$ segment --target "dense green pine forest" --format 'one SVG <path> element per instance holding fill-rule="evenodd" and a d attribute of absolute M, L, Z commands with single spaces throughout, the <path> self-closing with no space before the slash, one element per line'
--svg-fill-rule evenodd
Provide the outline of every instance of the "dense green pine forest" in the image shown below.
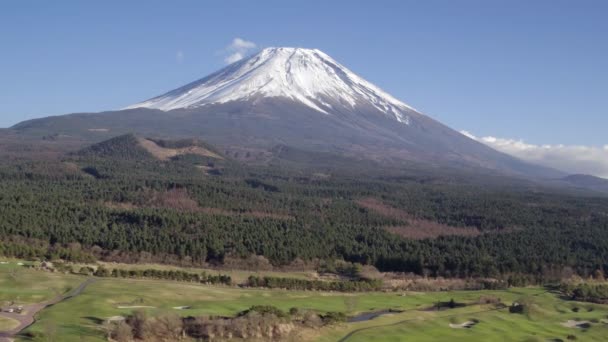
<path fill-rule="evenodd" d="M 255 254 L 263 256 L 276 266 L 292 265 L 297 262 L 338 259 L 372 265 L 380 270 L 452 277 L 526 275 L 537 279 L 554 277 L 568 269 L 585 276 L 599 270 L 608 273 L 608 198 L 570 193 L 515 180 L 490 175 L 473 177 L 463 174 L 407 168 L 379 171 L 372 163 L 335 160 L 331 167 L 319 162 L 317 166 L 300 167 L 301 155 L 260 165 L 239 163 L 226 156 L 220 159 L 186 154 L 161 161 L 136 145 L 132 137 L 126 136 L 66 156 L 60 160 L 5 159 L 0 165 L 0 254 L 19 257 L 56 258 L 77 261 L 101 259 L 131 262 L 148 261 L 194 264 L 221 264 L 227 258 L 248 258 Z M 178 143 L 159 142 L 165 146 L 182 146 Z M 332 159 L 328 156 L 320 156 L 325 161 Z"/>

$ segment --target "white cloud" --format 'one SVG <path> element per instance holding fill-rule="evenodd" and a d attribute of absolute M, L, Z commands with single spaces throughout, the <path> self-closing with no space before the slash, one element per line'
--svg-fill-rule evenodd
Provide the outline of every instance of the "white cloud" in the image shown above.
<path fill-rule="evenodd" d="M 178 50 L 176 53 L 176 62 L 178 63 L 182 63 L 184 59 L 184 54 L 182 50 Z"/>
<path fill-rule="evenodd" d="M 240 52 L 236 52 L 224 58 L 224 60 L 227 64 L 231 64 L 240 60 L 244 57 L 243 54 L 239 53 Z"/>
<path fill-rule="evenodd" d="M 477 137 L 476 137 L 472 134 L 469 132 L 465 130 L 461 130 L 460 133 L 474 140 L 477 140 Z"/>
<path fill-rule="evenodd" d="M 570 173 L 576 173 L 589 174 L 601 177 L 608 178 L 608 145 L 601 146 L 567 145 L 562 144 L 552 145 L 541 145 L 529 144 L 522 140 L 500 138 L 491 136 L 481 137 L 477 137 L 467 131 L 461 131 L 462 134 L 470 138 L 483 143 L 497 150 L 514 156 L 527 161 L 561 170 Z"/>
<path fill-rule="evenodd" d="M 252 49 L 256 47 L 256 45 L 254 42 L 248 41 L 245 40 L 237 37 L 238 38 L 235 38 L 230 46 L 231 48 L 236 49 Z"/>
<path fill-rule="evenodd" d="M 238 37 L 233 39 L 232 43 L 223 50 L 229 55 L 224 58 L 224 60 L 228 65 L 242 59 L 252 50 L 258 46 L 254 42 L 248 41 Z"/>

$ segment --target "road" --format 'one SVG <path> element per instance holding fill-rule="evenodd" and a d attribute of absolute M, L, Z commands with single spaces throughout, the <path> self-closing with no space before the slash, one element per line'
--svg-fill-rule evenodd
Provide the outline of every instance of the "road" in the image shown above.
<path fill-rule="evenodd" d="M 15 328 L 8 331 L 0 332 L 0 342 L 6 342 L 13 341 L 13 337 L 35 322 L 35 315 L 48 306 L 53 305 L 71 298 L 80 294 L 87 286 L 96 281 L 94 278 L 89 278 L 78 286 L 67 293 L 45 302 L 27 305 L 22 306 L 24 314 L 1 312 L 0 317 L 4 317 L 18 321 L 19 325 Z"/>

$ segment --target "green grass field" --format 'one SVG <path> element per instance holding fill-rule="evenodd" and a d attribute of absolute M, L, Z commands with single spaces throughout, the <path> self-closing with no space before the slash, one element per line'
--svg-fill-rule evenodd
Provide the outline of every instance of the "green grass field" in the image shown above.
<path fill-rule="evenodd" d="M 8 264 L 0 264 L 0 303 L 13 301 L 19 304 L 39 303 L 48 300 L 68 291 L 79 284 L 83 278 L 76 276 L 30 270 L 16 264 L 20 261 L 11 260 Z"/>
<path fill-rule="evenodd" d="M 3 317 L 0 317 L 0 331 L 10 330 L 18 326 L 19 322 L 16 321 L 12 319 Z"/>
<path fill-rule="evenodd" d="M 562 301 L 550 292 L 534 297 L 534 309 L 527 315 L 509 313 L 509 309 L 495 310 L 489 305 L 478 305 L 438 312 L 408 312 L 396 315 L 383 317 L 361 324 L 357 329 L 364 329 L 350 336 L 346 341 L 475 341 L 547 341 L 568 340 L 568 336 L 579 341 L 605 341 L 608 334 L 608 325 L 600 322 L 607 317 L 608 309 L 604 306 Z M 356 330 L 348 324 L 328 329 L 318 341 L 338 341 L 351 331 Z M 591 328 L 585 329 L 563 327 L 562 323 L 569 320 L 595 321 L 599 323 L 591 323 Z M 450 323 L 462 323 L 468 321 L 479 321 L 471 329 L 451 328 Z M 511 297 L 512 291 L 495 293 L 500 296 Z M 575 307 L 581 309 L 577 314 L 571 310 Z"/>
<path fill-rule="evenodd" d="M 356 323 L 345 323 L 308 332 L 303 336 L 312 341 L 339 341 L 351 332 L 356 332 L 346 341 L 528 341 L 567 340 L 568 335 L 574 335 L 580 341 L 603 341 L 608 334 L 608 325 L 602 322 L 608 315 L 608 306 L 565 301 L 541 288 L 520 288 L 503 291 L 468 291 L 421 293 L 364 293 L 350 294 L 237 288 L 162 281 L 100 278 L 80 295 L 46 309 L 40 313 L 37 321 L 27 332 L 54 334 L 56 341 L 104 341 L 100 323 L 108 317 L 128 315 L 140 305 L 152 315 L 167 312 L 175 312 L 181 315 L 233 315 L 254 305 L 273 305 L 284 310 L 294 307 L 322 311 L 342 311 L 352 315 L 358 313 L 392 308 L 406 311 L 387 315 L 368 321 Z M 67 288 L 84 281 L 85 277 L 62 275 L 30 270 L 20 270 L 20 287 L 11 291 L 32 299 L 52 295 L 53 291 L 43 291 L 44 288 Z M 476 302 L 482 296 L 498 296 L 507 305 L 525 298 L 533 304 L 528 314 L 511 314 L 508 309 L 495 310 L 492 305 L 473 305 L 455 309 L 436 311 L 423 311 L 438 301 Z M 0 294 L 12 285 L 7 267 L 0 269 Z M 569 320 L 582 320 L 594 322 L 588 329 L 570 328 L 560 325 Z M 451 328 L 450 324 L 462 323 L 471 320 L 479 321 L 470 329 Z M 186 310 L 173 309 L 180 306 L 191 306 Z"/>

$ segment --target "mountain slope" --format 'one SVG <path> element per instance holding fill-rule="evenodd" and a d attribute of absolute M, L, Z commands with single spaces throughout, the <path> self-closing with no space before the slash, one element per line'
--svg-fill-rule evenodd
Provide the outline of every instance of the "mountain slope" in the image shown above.
<path fill-rule="evenodd" d="M 589 175 L 579 174 L 574 174 L 566 177 L 562 178 L 562 180 L 572 185 L 584 188 L 602 192 L 608 192 L 608 180 L 601 178 Z"/>
<path fill-rule="evenodd" d="M 344 109 L 352 110 L 369 105 L 400 122 L 408 123 L 407 113 L 415 111 L 411 108 L 355 74 L 321 51 L 298 48 L 267 48 L 256 55 L 233 64 L 207 77 L 149 100 L 127 107 L 127 109 L 143 107 L 164 110 L 170 110 L 182 108 L 195 108 L 211 103 L 224 103 L 232 101 L 248 100 L 260 97 L 275 97 L 291 99 L 325 114 L 334 113 Z"/>
<path fill-rule="evenodd" d="M 525 176 L 558 178 L 566 175 L 557 171 L 529 164 L 494 150 L 461 134 L 406 105 L 355 74 L 320 51 L 295 48 L 270 48 L 227 67 L 205 78 L 146 101 L 131 106 L 125 110 L 92 114 L 77 114 L 28 121 L 14 126 L 13 130 L 21 134 L 39 136 L 54 134 L 83 138 L 88 141 L 99 141 L 130 132 L 152 137 L 201 137 L 217 146 L 272 150 L 275 145 L 290 146 L 305 150 L 336 153 L 350 157 L 370 159 L 398 164 L 409 161 L 477 170 L 482 169 Z"/>

